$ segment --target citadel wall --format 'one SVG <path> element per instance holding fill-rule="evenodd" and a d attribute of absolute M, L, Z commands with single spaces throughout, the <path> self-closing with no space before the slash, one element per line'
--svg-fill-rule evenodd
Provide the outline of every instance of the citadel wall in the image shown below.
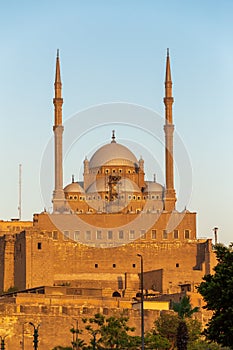
<path fill-rule="evenodd" d="M 163 239 L 162 221 L 167 219 L 167 215 L 160 215 L 161 219 L 143 236 L 127 244 L 111 248 L 102 248 L 81 244 L 66 236 L 57 230 L 47 213 L 37 215 L 33 228 L 25 230 L 10 240 L 5 237 L 0 238 L 1 262 L 2 266 L 0 280 L 2 291 L 6 291 L 11 287 L 22 289 L 30 288 L 43 285 L 66 284 L 90 287 L 94 280 L 100 288 L 105 289 L 107 295 L 111 296 L 114 291 L 118 290 L 132 296 L 139 290 L 140 260 L 136 254 L 140 253 L 144 258 L 144 272 L 157 270 L 157 277 L 148 282 L 147 289 L 153 289 L 162 293 L 179 293 L 181 284 L 190 284 L 194 288 L 201 280 L 205 273 L 209 273 L 214 260 L 210 240 L 185 239 L 184 233 L 188 226 L 191 238 L 196 235 L 195 214 L 191 213 L 186 213 L 176 228 L 181 233 L 178 240 L 173 238 L 174 231 L 168 233 L 167 239 Z M 152 231 L 156 229 L 156 238 L 152 239 Z M 158 271 L 162 271 L 159 276 Z"/>

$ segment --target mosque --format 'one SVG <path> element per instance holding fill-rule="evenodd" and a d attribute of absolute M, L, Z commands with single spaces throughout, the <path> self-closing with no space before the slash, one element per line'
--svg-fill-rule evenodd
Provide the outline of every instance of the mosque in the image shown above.
<path fill-rule="evenodd" d="M 205 274 L 211 273 L 216 262 L 211 239 L 198 239 L 196 231 L 196 213 L 185 210 L 179 212 L 176 208 L 176 192 L 174 186 L 174 173 L 173 140 L 174 128 L 172 110 L 173 101 L 169 51 L 166 60 L 165 89 L 164 103 L 165 107 L 164 129 L 165 137 L 165 185 L 146 180 L 143 158 L 137 159 L 129 148 L 118 142 L 116 132 L 112 131 L 110 142 L 99 148 L 90 158 L 84 160 L 83 178 L 63 186 L 63 133 L 62 108 L 63 102 L 59 54 L 56 59 L 54 110 L 54 152 L 55 170 L 54 189 L 52 198 L 53 208 L 52 213 L 45 210 L 38 214 L 34 214 L 32 223 L 16 220 L 5 222 L 0 220 L 0 311 L 0 339 L 5 339 L 9 348 L 18 348 L 20 343 L 23 349 L 32 349 L 31 325 L 40 329 L 40 350 L 46 350 L 58 344 L 65 346 L 69 343 L 70 326 L 74 321 L 81 326 L 84 313 L 88 318 L 100 312 L 106 315 L 115 315 L 121 313 L 128 316 L 138 335 L 140 334 L 140 293 L 143 286 L 145 317 L 145 331 L 149 331 L 161 312 L 168 312 L 172 300 L 179 301 L 185 294 L 189 295 L 193 306 L 203 307 L 203 301 L 196 289 Z M 206 324 L 209 316 L 204 309 L 200 309 L 200 320 Z"/>
<path fill-rule="evenodd" d="M 99 288 L 105 296 L 110 297 L 116 293 L 122 298 L 126 297 L 131 298 L 135 297 L 139 289 L 141 261 L 138 257 L 143 257 L 144 277 L 145 290 L 162 295 L 179 293 L 185 290 L 195 293 L 195 288 L 201 281 L 204 274 L 210 273 L 215 262 L 211 239 L 198 239 L 196 231 L 196 213 L 186 210 L 179 212 L 176 208 L 176 194 L 174 183 L 173 137 L 174 129 L 172 109 L 173 105 L 172 84 L 169 51 L 166 58 L 165 89 L 164 103 L 165 107 L 164 129 L 165 139 L 165 185 L 146 180 L 143 158 L 138 159 L 129 148 L 118 142 L 116 132 L 112 131 L 110 142 L 98 149 L 90 158 L 84 160 L 83 178 L 76 182 L 72 177 L 72 182 L 63 187 L 63 125 L 62 110 L 63 102 L 59 52 L 56 59 L 54 110 L 54 145 L 55 175 L 53 197 L 53 213 L 45 211 L 34 215 L 32 224 L 18 230 L 1 231 L 0 242 L 1 261 L 0 266 L 0 290 L 5 292 L 11 289 L 26 290 L 43 286 L 68 286 L 72 288 Z"/>

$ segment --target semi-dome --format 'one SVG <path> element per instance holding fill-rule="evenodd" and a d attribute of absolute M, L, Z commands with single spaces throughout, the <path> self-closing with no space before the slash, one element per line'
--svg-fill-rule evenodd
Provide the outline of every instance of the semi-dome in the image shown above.
<path fill-rule="evenodd" d="M 78 182 L 72 182 L 72 183 L 67 185 L 64 189 L 65 194 L 66 193 L 73 192 L 80 193 L 84 193 L 84 190 Z"/>
<path fill-rule="evenodd" d="M 145 192 L 162 192 L 164 189 L 164 187 L 160 184 L 154 181 L 146 181 L 146 185 Z"/>
<path fill-rule="evenodd" d="M 96 151 L 91 158 L 89 164 L 89 168 L 94 168 L 99 167 L 104 165 L 115 166 L 133 166 L 138 165 L 137 159 L 136 158 L 134 154 L 125 146 L 116 142 L 114 134 L 113 133 L 112 141 L 108 144 L 103 146 Z"/>
<path fill-rule="evenodd" d="M 127 178 L 122 178 L 117 182 L 116 186 L 117 188 L 117 192 L 121 193 L 122 192 L 132 192 L 130 193 L 140 192 L 140 190 L 136 183 Z M 108 190 L 108 185 L 105 179 L 106 178 L 99 178 L 92 184 L 91 184 L 87 190 L 87 193 L 89 193 L 104 192 Z"/>

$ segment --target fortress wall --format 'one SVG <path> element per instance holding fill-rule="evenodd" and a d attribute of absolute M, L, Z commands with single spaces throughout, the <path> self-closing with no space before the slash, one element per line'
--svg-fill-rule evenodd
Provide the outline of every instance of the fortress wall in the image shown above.
<path fill-rule="evenodd" d="M 88 342 L 89 336 L 84 328 L 82 318 L 87 318 L 92 317 L 99 312 L 103 313 L 108 317 L 112 315 L 119 315 L 121 311 L 126 316 L 130 318 L 129 325 L 134 326 L 137 330 L 132 334 L 140 335 L 140 314 L 139 310 L 125 309 L 120 311 L 120 309 L 115 307 L 89 307 L 81 306 L 41 305 L 30 305 L 6 303 L 7 304 L 0 304 L 0 331 L 2 336 L 6 335 L 5 342 L 7 349 L 19 349 L 24 341 L 24 350 L 30 350 L 33 346 L 33 327 L 28 323 L 32 321 L 36 327 L 40 323 L 39 332 L 39 350 L 49 350 L 57 345 L 66 346 L 71 346 L 72 336 L 70 330 L 72 326 L 76 327 L 76 322 L 78 322 L 78 327 L 83 330 L 82 338 Z M 160 312 L 156 310 L 145 310 L 145 331 L 151 329 L 155 320 L 159 317 Z"/>

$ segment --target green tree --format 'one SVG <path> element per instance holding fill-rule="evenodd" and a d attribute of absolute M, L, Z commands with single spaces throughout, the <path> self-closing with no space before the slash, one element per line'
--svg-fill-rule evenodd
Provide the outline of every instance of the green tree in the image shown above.
<path fill-rule="evenodd" d="M 173 303 L 173 310 L 176 311 L 181 319 L 188 318 L 192 317 L 193 314 L 199 311 L 199 308 L 197 307 L 192 308 L 192 306 L 190 302 L 190 297 L 185 295 L 181 300 L 181 301 L 177 303 Z"/>
<path fill-rule="evenodd" d="M 112 316 L 106 319 L 105 323 L 101 326 L 101 343 L 105 346 L 112 349 L 128 349 L 133 346 L 132 342 L 133 340 L 129 334 L 128 336 L 128 331 L 132 332 L 136 329 L 127 325 L 129 319 L 126 317 L 120 315 L 119 317 Z"/>
<path fill-rule="evenodd" d="M 186 319 L 186 321 L 185 319 L 188 330 L 189 340 L 189 344 L 191 344 L 199 340 L 201 336 L 201 329 L 202 327 L 201 322 L 198 321 L 198 320 L 190 318 Z"/>
<path fill-rule="evenodd" d="M 179 323 L 177 330 L 177 337 L 176 341 L 177 347 L 178 350 L 187 350 L 187 347 L 189 338 L 187 325 L 185 321 L 183 320 L 182 319 Z"/>
<path fill-rule="evenodd" d="M 169 313 L 163 313 L 158 320 L 155 321 L 155 324 L 156 330 L 160 335 L 161 337 L 166 339 L 169 341 L 170 345 L 170 349 L 174 349 L 176 344 L 177 330 L 179 322 L 179 318 L 177 315 Z"/>
<path fill-rule="evenodd" d="M 87 319 L 88 318 L 83 318 L 82 320 L 84 324 L 86 324 L 85 328 L 88 332 L 91 338 L 90 342 L 91 346 L 89 348 L 94 350 L 98 348 L 98 345 L 100 341 L 101 328 L 104 324 L 105 320 L 105 318 L 102 314 L 98 313 L 94 315 L 94 317 Z"/>
<path fill-rule="evenodd" d="M 233 302 L 232 304 L 233 296 L 233 246 L 232 244 L 228 247 L 221 245 L 216 245 L 215 250 L 218 263 L 214 268 L 214 274 L 209 274 L 204 277 L 202 282 L 199 287 L 198 290 L 203 297 L 206 304 L 206 308 L 213 311 L 213 315 L 207 326 L 205 334 L 210 341 L 215 341 L 223 346 L 227 346 L 231 349 L 233 349 Z"/>
<path fill-rule="evenodd" d="M 76 324 L 76 327 L 72 327 L 70 330 L 71 334 L 72 332 L 73 338 L 72 343 L 71 341 L 72 347 L 73 349 L 77 349 L 82 348 L 85 344 L 85 342 L 81 339 L 79 338 L 79 334 L 83 333 L 82 332 L 78 327 Z"/>
<path fill-rule="evenodd" d="M 218 344 L 214 343 L 210 343 L 204 340 L 200 339 L 190 344 L 188 344 L 188 350 L 229 350 L 229 348 L 224 347 L 224 348 L 222 347 Z"/>
<path fill-rule="evenodd" d="M 145 348 L 148 349 L 155 349 L 166 350 L 170 349 L 171 344 L 167 338 L 163 337 L 159 334 L 153 329 L 145 335 Z"/>

